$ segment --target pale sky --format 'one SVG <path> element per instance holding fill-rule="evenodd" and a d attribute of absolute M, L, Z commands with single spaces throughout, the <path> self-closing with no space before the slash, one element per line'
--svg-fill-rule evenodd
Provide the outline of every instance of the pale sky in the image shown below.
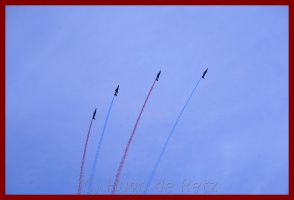
<path fill-rule="evenodd" d="M 93 122 L 85 162 L 85 181 L 89 178 L 95 154 L 105 120 L 116 86 L 120 84 L 120 89 L 112 107 L 100 152 L 92 194 L 109 194 L 122 156 L 144 101 L 158 71 L 162 71 L 159 81 L 155 85 L 145 109 L 129 150 L 120 178 L 123 189 L 116 194 L 143 194 L 142 183 L 146 183 L 169 133 L 192 90 L 205 69 L 209 68 L 205 78 L 198 86 L 179 122 L 162 157 L 149 190 L 148 194 L 288 194 L 288 126 L 289 36 L 289 6 L 6 6 L 6 194 L 76 194 L 83 150 L 89 125 L 94 109 L 97 108 L 96 118 Z"/>

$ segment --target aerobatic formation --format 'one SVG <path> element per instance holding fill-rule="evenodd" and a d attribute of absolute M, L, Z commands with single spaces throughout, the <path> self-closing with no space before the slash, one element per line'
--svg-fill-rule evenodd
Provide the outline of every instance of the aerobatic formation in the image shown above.
<path fill-rule="evenodd" d="M 136 132 L 137 127 L 145 107 L 146 103 L 147 103 L 155 84 L 159 79 L 161 73 L 161 69 L 157 75 L 149 91 L 136 121 L 134 127 L 122 156 L 115 178 L 112 189 L 111 194 L 115 194 L 117 189 L 118 181 L 127 156 L 127 154 L 133 138 Z M 197 87 L 200 82 L 205 76 L 209 68 L 207 68 L 194 87 L 184 105 L 171 130 L 161 150 L 154 166 L 151 172 L 148 182 L 147 187 L 151 182 L 158 166 L 165 150 L 174 131 L 180 119 L 190 100 Z M 108 120 L 113 106 L 114 100 L 118 95 L 119 85 L 118 85 L 115 90 L 114 94 L 112 98 L 104 124 L 101 136 L 100 137 L 91 172 L 90 179 L 88 179 L 89 183 L 87 192 L 89 193 L 92 191 L 91 187 L 93 182 L 96 169 L 96 164 L 97 164 L 100 151 L 102 145 L 103 137 L 105 133 Z M 78 194 L 81 194 L 83 177 L 84 169 L 84 163 L 85 163 L 87 147 L 91 129 L 92 123 L 95 119 L 97 108 L 93 111 L 93 114 L 88 131 L 85 144 L 83 153 L 81 166 L 78 187 Z"/>

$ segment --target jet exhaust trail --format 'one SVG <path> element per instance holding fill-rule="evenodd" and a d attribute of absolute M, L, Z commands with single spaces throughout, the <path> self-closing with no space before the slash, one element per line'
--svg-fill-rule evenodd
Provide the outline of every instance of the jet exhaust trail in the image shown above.
<path fill-rule="evenodd" d="M 150 178 L 149 178 L 147 186 L 149 187 L 154 175 L 159 163 L 164 152 L 174 131 L 181 117 L 189 102 L 191 98 L 199 83 L 203 77 L 201 77 L 198 81 L 191 93 L 184 105 L 184 106 L 181 111 L 178 117 L 169 134 L 167 140 L 166 140 L 164 145 L 157 160 L 155 165 L 152 171 Z"/>
<path fill-rule="evenodd" d="M 141 110 L 138 117 L 133 130 L 128 142 L 122 158 L 117 172 L 115 181 L 113 186 L 112 193 L 113 194 L 115 194 L 119 178 L 122 168 L 124 164 L 125 159 L 133 137 L 135 133 L 138 123 L 139 122 L 144 109 L 150 95 L 152 91 L 156 81 L 158 81 L 159 75 L 160 77 L 160 71 L 157 75 L 157 77 L 153 83 L 151 88 L 148 94 Z"/>
<path fill-rule="evenodd" d="M 98 158 L 102 142 L 104 134 L 108 120 L 112 107 L 116 95 L 114 95 L 111 102 L 107 115 L 103 129 L 102 134 L 101 134 L 98 146 L 95 157 L 92 169 L 90 179 L 89 188 L 90 190 L 93 182 L 93 180 L 96 167 L 96 165 Z M 90 191 L 92 190 L 88 191 L 88 193 L 92 192 Z"/>
<path fill-rule="evenodd" d="M 93 118 L 91 120 L 87 136 L 85 145 L 83 154 L 82 158 L 82 162 L 80 171 L 80 175 L 78 187 L 78 194 L 82 193 L 81 192 L 81 186 L 82 178 L 83 174 L 84 164 L 86 153 L 88 141 L 89 137 L 92 124 L 94 117 L 95 119 L 96 110 L 96 108 L 93 115 Z"/>

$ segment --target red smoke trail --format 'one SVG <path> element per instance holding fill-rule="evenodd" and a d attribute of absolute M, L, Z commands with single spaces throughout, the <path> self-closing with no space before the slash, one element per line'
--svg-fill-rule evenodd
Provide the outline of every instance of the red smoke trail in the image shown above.
<path fill-rule="evenodd" d="M 81 185 L 83 173 L 84 164 L 86 152 L 88 141 L 90 133 L 92 123 L 93 119 L 94 118 L 92 118 L 89 128 L 87 136 L 85 145 L 83 154 L 81 167 L 80 174 L 79 182 L 78 187 L 78 194 L 82 193 L 81 192 Z"/>
<path fill-rule="evenodd" d="M 116 175 L 116 179 L 113 186 L 112 193 L 113 194 L 115 193 L 119 178 L 124 162 L 130 145 L 133 137 L 135 133 L 138 123 L 142 114 L 146 104 L 155 84 L 156 80 L 155 80 L 150 90 L 144 103 L 137 120 L 135 124 L 134 128 L 128 142 L 122 158 Z"/>

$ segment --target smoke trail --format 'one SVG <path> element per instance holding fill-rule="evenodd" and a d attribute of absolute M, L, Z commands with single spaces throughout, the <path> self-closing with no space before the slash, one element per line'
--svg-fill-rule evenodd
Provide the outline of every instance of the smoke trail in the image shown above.
<path fill-rule="evenodd" d="M 89 187 L 91 189 L 92 184 L 95 171 L 96 167 L 96 165 L 98 158 L 102 142 L 103 138 L 107 123 L 112 107 L 114 100 L 115 96 L 113 96 L 109 109 L 107 115 L 103 129 L 102 134 L 101 134 L 98 146 L 95 157 L 94 162 L 91 173 Z M 92 192 L 90 191 L 92 190 L 88 191 L 88 193 Z"/>
<path fill-rule="evenodd" d="M 78 194 L 82 193 L 81 192 L 81 185 L 83 173 L 84 165 L 85 158 L 87 146 L 89 137 L 92 124 L 93 119 L 92 117 L 88 132 L 85 145 L 83 154 L 82 158 L 82 162 L 80 171 L 80 175 L 78 187 Z"/>
<path fill-rule="evenodd" d="M 202 78 L 200 78 L 187 100 L 178 117 L 170 132 L 166 141 L 161 151 L 159 156 L 153 169 L 147 185 L 149 187 L 150 184 L 152 180 L 158 165 L 164 152 L 171 137 L 178 123 L 178 122 L 182 115 L 193 94 Z"/>
<path fill-rule="evenodd" d="M 117 172 L 115 181 L 113 186 L 112 193 L 113 194 L 115 193 L 119 178 L 121 171 L 122 168 L 128 151 L 130 145 L 133 137 L 135 133 L 137 126 L 143 111 L 150 95 L 152 91 L 156 81 L 156 79 L 153 83 L 151 88 L 144 103 L 139 115 L 136 122 L 133 130 L 128 142 L 122 158 Z"/>

